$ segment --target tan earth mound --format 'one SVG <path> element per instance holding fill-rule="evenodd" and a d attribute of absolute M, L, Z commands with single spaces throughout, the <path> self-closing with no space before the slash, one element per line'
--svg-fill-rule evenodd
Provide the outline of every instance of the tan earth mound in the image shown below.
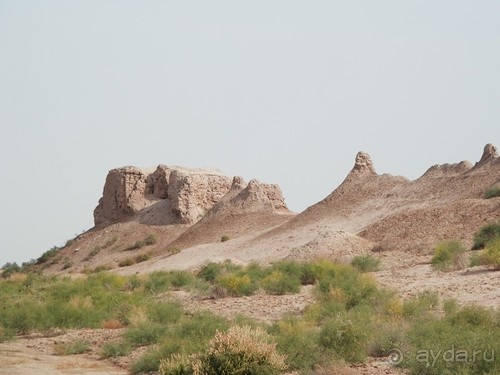
<path fill-rule="evenodd" d="M 236 238 L 253 232 L 257 232 L 286 222 L 293 214 L 286 206 L 281 190 L 277 185 L 262 184 L 253 179 L 246 185 L 241 177 L 235 177 L 230 190 L 204 217 L 185 232 L 176 240 L 171 245 L 181 249 L 205 243 L 211 243 L 220 241 L 222 237 L 229 238 Z"/>
<path fill-rule="evenodd" d="M 500 159 L 493 145 L 487 145 L 480 161 L 474 166 L 468 162 L 432 166 L 422 177 L 414 181 L 385 174 L 376 175 L 371 158 L 365 153 L 358 153 L 354 167 L 342 184 L 323 200 L 307 209 L 282 226 L 266 234 L 266 236 L 278 236 L 285 232 L 291 232 L 305 228 L 327 226 L 331 228 L 356 233 L 365 238 L 381 244 L 387 250 L 431 249 L 437 242 L 448 239 L 461 239 L 470 243 L 473 234 L 484 224 L 497 221 L 500 216 L 500 203 L 498 199 L 484 199 L 484 193 L 500 179 Z"/>

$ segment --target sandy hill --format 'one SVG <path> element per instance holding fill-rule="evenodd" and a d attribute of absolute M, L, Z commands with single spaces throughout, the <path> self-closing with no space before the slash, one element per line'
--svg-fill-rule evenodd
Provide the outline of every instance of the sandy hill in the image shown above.
<path fill-rule="evenodd" d="M 411 181 L 403 177 L 386 174 L 377 174 L 370 156 L 363 152 L 357 154 L 353 168 L 342 184 L 323 200 L 296 215 L 288 210 L 279 186 L 260 183 L 255 179 L 246 184 L 240 177 L 230 178 L 215 170 L 185 168 L 160 165 L 155 169 L 145 170 L 134 167 L 125 167 L 111 170 L 106 179 L 102 197 L 94 212 L 95 227 L 78 237 L 62 251 L 47 272 L 79 272 L 104 265 L 121 273 L 148 272 L 157 269 L 183 269 L 196 268 L 205 262 L 229 259 L 245 263 L 252 261 L 271 262 L 281 259 L 307 260 L 318 256 L 347 261 L 355 255 L 382 249 L 382 257 L 408 252 L 428 255 L 438 241 L 450 239 L 458 239 L 469 245 L 473 234 L 485 223 L 497 221 L 500 216 L 500 202 L 498 198 L 484 199 L 485 190 L 500 182 L 500 160 L 495 147 L 489 144 L 476 164 L 465 162 L 433 166 L 417 180 Z M 149 260 L 125 266 L 123 260 L 139 257 Z M 223 236 L 229 237 L 230 241 L 220 242 Z"/>

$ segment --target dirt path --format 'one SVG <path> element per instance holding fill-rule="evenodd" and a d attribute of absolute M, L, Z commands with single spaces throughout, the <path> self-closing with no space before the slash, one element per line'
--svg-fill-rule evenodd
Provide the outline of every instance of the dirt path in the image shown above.
<path fill-rule="evenodd" d="M 59 356 L 47 353 L 37 348 L 33 348 L 27 347 L 24 340 L 0 344 L 0 374 L 5 375 L 69 375 L 73 374 L 112 375 L 126 375 L 127 372 L 111 365 L 104 361 L 94 359 L 84 355 L 77 355 Z"/>

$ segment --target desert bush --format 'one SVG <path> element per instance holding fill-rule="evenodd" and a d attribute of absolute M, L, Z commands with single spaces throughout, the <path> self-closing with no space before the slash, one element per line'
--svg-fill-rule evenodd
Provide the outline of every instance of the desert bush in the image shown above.
<path fill-rule="evenodd" d="M 448 241 L 439 243 L 434 249 L 434 253 L 431 262 L 433 268 L 443 271 L 449 271 L 464 268 L 466 264 L 465 259 L 465 255 L 466 251 L 464 247 L 457 241 Z"/>
<path fill-rule="evenodd" d="M 111 270 L 113 268 L 111 265 L 107 264 L 103 264 L 103 265 L 96 266 L 95 268 L 89 271 L 89 273 L 99 273 Z"/>
<path fill-rule="evenodd" d="M 182 250 L 178 247 L 174 246 L 172 246 L 168 248 L 167 251 L 168 252 L 173 255 L 176 254 L 180 253 Z"/>
<path fill-rule="evenodd" d="M 8 262 L 2 266 L 1 271 L 2 269 L 1 277 L 3 278 L 7 278 L 11 276 L 12 274 L 16 273 L 21 272 L 21 267 L 15 262 L 12 263 Z"/>
<path fill-rule="evenodd" d="M 287 317 L 275 323 L 270 327 L 269 332 L 277 342 L 277 348 L 279 352 L 286 356 L 286 363 L 288 370 L 294 371 L 311 372 L 320 360 L 321 350 L 318 344 L 318 331 L 313 323 L 293 317 Z"/>
<path fill-rule="evenodd" d="M 175 289 L 179 289 L 189 285 L 189 284 L 193 283 L 195 278 L 193 274 L 187 271 L 182 270 L 173 270 L 175 271 L 170 271 L 170 280 L 171 286 Z"/>
<path fill-rule="evenodd" d="M 131 352 L 131 347 L 128 342 L 121 340 L 123 341 L 114 341 L 106 342 L 103 346 L 101 352 L 101 358 L 113 358 L 117 357 L 126 356 Z"/>
<path fill-rule="evenodd" d="M 139 254 L 141 255 L 137 255 L 134 259 L 135 263 L 140 263 L 148 260 L 152 257 L 151 256 L 150 254 Z"/>
<path fill-rule="evenodd" d="M 263 375 L 271 375 L 281 373 L 285 368 L 285 358 L 276 351 L 276 343 L 272 342 L 272 338 L 263 330 L 259 328 L 253 329 L 248 326 L 233 326 L 226 332 L 218 332 L 210 342 L 207 352 L 200 357 L 199 362 L 194 364 L 195 374 L 211 375 L 232 374 Z"/>
<path fill-rule="evenodd" d="M 419 319 L 428 318 L 430 313 L 435 311 L 438 306 L 439 302 L 439 297 L 437 292 L 425 291 L 410 299 L 406 300 L 403 304 L 403 316 L 407 318 L 415 318 Z"/>
<path fill-rule="evenodd" d="M 403 322 L 393 321 L 388 321 L 386 322 L 381 322 L 377 324 L 377 332 L 372 337 L 368 344 L 368 355 L 375 357 L 384 357 L 389 355 L 391 349 L 402 347 L 406 340 L 406 334 L 407 328 Z"/>
<path fill-rule="evenodd" d="M 130 328 L 125 332 L 124 336 L 127 342 L 133 346 L 144 346 L 153 344 L 158 342 L 166 331 L 166 326 L 155 322 L 146 321 L 137 325 L 136 327 Z"/>
<path fill-rule="evenodd" d="M 126 248 L 125 250 L 135 250 L 140 249 L 146 246 L 150 246 L 156 244 L 156 239 L 154 235 L 152 233 L 142 240 L 138 241 L 131 245 Z"/>
<path fill-rule="evenodd" d="M 183 314 L 183 311 L 181 307 L 178 303 L 170 302 L 154 303 L 149 309 L 148 316 L 151 321 L 159 323 L 165 325 L 174 323 L 179 321 Z"/>
<path fill-rule="evenodd" d="M 132 374 L 146 374 L 155 373 L 159 371 L 160 361 L 165 357 L 161 351 L 157 349 L 154 349 L 147 352 L 143 355 L 132 365 L 131 370 Z"/>
<path fill-rule="evenodd" d="M 322 261 L 322 262 L 313 264 L 318 268 L 316 271 L 318 282 L 316 288 L 321 301 L 329 301 L 333 300 L 344 304 L 347 309 L 351 309 L 359 305 L 375 303 L 379 296 L 379 292 L 375 280 L 369 275 L 360 273 L 353 267 L 349 265 L 334 264 Z"/>
<path fill-rule="evenodd" d="M 135 262 L 132 258 L 126 258 L 118 263 L 118 266 L 121 267 L 127 267 L 132 265 L 136 263 Z"/>
<path fill-rule="evenodd" d="M 500 197 L 500 186 L 494 186 L 490 188 L 485 192 L 485 198 L 488 199 L 498 197 Z"/>
<path fill-rule="evenodd" d="M 192 356 L 182 353 L 175 353 L 168 358 L 163 360 L 160 362 L 159 373 L 163 375 L 194 375 L 193 366 L 193 362 L 197 360 L 196 357 Z"/>
<path fill-rule="evenodd" d="M 264 290 L 270 294 L 277 295 L 281 295 L 289 293 L 296 293 L 300 292 L 301 283 L 299 277 L 294 277 L 279 271 L 274 271 L 269 275 L 262 279 L 260 284 Z"/>
<path fill-rule="evenodd" d="M 37 259 L 36 264 L 42 264 L 47 262 L 51 259 L 55 257 L 61 249 L 60 247 L 55 246 L 45 252 Z"/>
<path fill-rule="evenodd" d="M 500 237 L 498 237 L 493 240 L 487 243 L 486 248 L 479 253 L 474 255 L 471 259 L 471 266 L 484 265 L 496 270 L 500 270 Z"/>
<path fill-rule="evenodd" d="M 343 359 L 351 363 L 361 362 L 365 360 L 369 339 L 368 330 L 364 322 L 355 319 L 349 314 L 345 313 L 341 313 L 326 322 L 320 329 L 319 338 L 319 342 L 322 347 L 331 351 L 333 355 L 340 359 Z"/>
<path fill-rule="evenodd" d="M 219 275 L 216 279 L 216 285 L 226 290 L 229 295 L 235 297 L 252 295 L 258 287 L 251 279 L 248 275 L 238 275 L 233 273 L 231 274 L 227 274 Z"/>
<path fill-rule="evenodd" d="M 230 237 L 226 235 L 223 235 L 221 238 L 221 242 L 225 242 L 231 239 L 230 238 Z"/>
<path fill-rule="evenodd" d="M 447 314 L 446 319 L 450 324 L 459 327 L 466 325 L 478 327 L 482 326 L 482 327 L 494 329 L 497 324 L 496 318 L 494 313 L 492 310 L 476 305 L 467 305 L 456 311 L 450 312 Z"/>
<path fill-rule="evenodd" d="M 202 266 L 198 272 L 196 276 L 202 279 L 209 282 L 215 282 L 216 278 L 220 275 L 224 273 L 234 273 L 243 270 L 241 266 L 233 264 L 229 259 L 221 263 L 210 262 Z"/>
<path fill-rule="evenodd" d="M 473 250 L 483 249 L 490 242 L 497 238 L 500 238 L 500 224 L 495 223 L 493 224 L 489 224 L 482 227 L 480 229 L 473 237 Z"/>
<path fill-rule="evenodd" d="M 84 353 L 88 351 L 90 347 L 90 345 L 87 341 L 79 340 L 74 342 L 68 343 L 56 343 L 54 346 L 54 350 L 57 355 L 69 355 L 80 354 Z"/>
<path fill-rule="evenodd" d="M 170 273 L 163 271 L 157 271 L 150 273 L 146 281 L 144 286 L 146 291 L 153 293 L 158 293 L 167 291 L 171 286 L 171 277 Z"/>
<path fill-rule="evenodd" d="M 399 366 L 409 369 L 409 375 L 446 375 L 465 374 L 469 375 L 482 374 L 500 374 L 500 362 L 494 358 L 500 350 L 500 328 L 484 317 L 483 313 L 474 308 L 467 311 L 458 311 L 457 315 L 463 317 L 457 320 L 449 319 L 430 318 L 412 325 L 407 335 L 407 343 L 403 347 L 404 360 Z"/>
<path fill-rule="evenodd" d="M 352 259 L 351 264 L 351 265 L 357 269 L 362 272 L 374 272 L 379 270 L 380 266 L 380 260 L 372 255 L 368 254 L 369 255 L 364 255 L 356 256 Z"/>
<path fill-rule="evenodd" d="M 175 327 L 174 335 L 196 342 L 194 343 L 189 345 L 196 345 L 197 342 L 207 342 L 218 331 L 226 330 L 229 326 L 228 321 L 224 318 L 206 311 L 195 312 L 189 319 L 183 319 L 178 326 Z M 189 352 L 194 352 L 193 347 Z"/>
<path fill-rule="evenodd" d="M 117 242 L 117 237 L 112 237 L 112 238 L 107 240 L 102 246 L 103 250 L 105 248 L 107 248 L 113 245 Z"/>

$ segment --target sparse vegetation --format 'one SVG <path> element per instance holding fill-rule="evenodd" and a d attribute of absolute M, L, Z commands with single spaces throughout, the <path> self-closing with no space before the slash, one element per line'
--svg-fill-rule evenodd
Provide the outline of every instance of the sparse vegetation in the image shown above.
<path fill-rule="evenodd" d="M 465 268 L 467 264 L 466 259 L 466 251 L 464 247 L 457 241 L 446 241 L 438 244 L 434 249 L 434 254 L 431 260 L 432 267 L 439 270 L 444 271 L 448 271 L 460 269 Z"/>
<path fill-rule="evenodd" d="M 487 243 L 486 248 L 479 253 L 474 255 L 471 259 L 471 266 L 484 265 L 496 270 L 500 270 L 500 237 L 496 237 L 495 239 Z"/>
<path fill-rule="evenodd" d="M 400 299 L 395 293 L 379 288 L 372 277 L 350 265 L 337 264 L 323 260 L 306 264 L 279 262 L 269 267 L 253 264 L 243 267 L 229 262 L 207 264 L 195 275 L 185 271 L 155 272 L 147 276 L 126 277 L 103 272 L 76 279 L 65 277 L 48 277 L 31 274 L 0 280 L 0 342 L 19 334 L 58 328 L 125 328 L 122 336 L 105 343 L 101 351 L 102 358 L 125 356 L 138 347 L 146 346 L 145 353 L 131 366 L 132 373 L 157 372 L 161 364 L 162 374 L 221 374 L 225 373 L 266 374 L 280 373 L 286 364 L 287 371 L 311 375 L 316 367 L 331 368 L 332 363 L 362 363 L 367 356 L 387 356 L 390 348 L 400 348 L 405 358 L 399 365 L 413 375 L 499 373 L 499 361 L 486 361 L 483 356 L 475 363 L 454 362 L 450 365 L 440 357 L 433 366 L 417 361 L 414 354 L 421 347 L 443 352 L 453 347 L 468 350 L 479 348 L 500 352 L 500 329 L 498 312 L 475 306 L 460 307 L 453 299 L 440 303 L 437 293 L 426 292 L 405 300 Z M 260 287 L 271 293 L 295 292 L 301 284 L 314 284 L 315 302 L 307 307 L 301 316 L 283 318 L 270 325 L 255 323 L 249 317 L 229 320 L 207 312 L 185 312 L 179 304 L 167 301 L 168 292 L 179 288 L 225 288 L 232 293 L 241 295 Z M 57 350 L 60 354 L 85 352 L 89 346 L 77 342 L 60 344 Z"/>
<path fill-rule="evenodd" d="M 55 257 L 61 249 L 60 247 L 55 246 L 45 252 L 38 258 L 36 263 L 40 265 L 41 264 L 47 263 L 47 262 Z"/>
<path fill-rule="evenodd" d="M 365 255 L 356 256 L 352 259 L 351 264 L 351 265 L 357 269 L 362 272 L 374 272 L 379 270 L 380 266 L 380 260 L 377 258 L 369 254 Z"/>
<path fill-rule="evenodd" d="M 150 254 L 139 254 L 141 255 L 137 255 L 134 259 L 135 263 L 140 263 L 148 260 L 152 257 L 151 256 Z"/>
<path fill-rule="evenodd" d="M 500 237 L 500 224 L 496 223 L 492 223 L 484 226 L 474 235 L 473 242 L 473 250 L 483 249 L 490 242 Z"/>
<path fill-rule="evenodd" d="M 231 239 L 230 238 L 230 237 L 226 235 L 223 235 L 221 238 L 221 242 L 225 242 Z"/>
<path fill-rule="evenodd" d="M 485 192 L 485 198 L 488 199 L 494 198 L 496 197 L 500 197 L 500 186 L 494 186 L 490 188 Z"/>
<path fill-rule="evenodd" d="M 177 254 L 181 252 L 181 249 L 177 247 L 173 246 L 171 248 L 170 246 L 167 250 L 170 254 L 175 255 L 173 254 Z"/>
<path fill-rule="evenodd" d="M 68 343 L 56 343 L 54 346 L 54 350 L 57 355 L 67 355 L 82 354 L 88 351 L 90 347 L 89 342 L 81 340 L 76 341 Z"/>
<path fill-rule="evenodd" d="M 136 263 L 135 262 L 132 258 L 125 258 L 125 259 L 119 262 L 118 265 L 120 267 L 127 267 L 132 265 Z"/>
<path fill-rule="evenodd" d="M 112 358 L 124 356 L 128 355 L 131 351 L 131 347 L 129 343 L 123 340 L 121 341 L 114 341 L 106 342 L 103 346 L 101 354 L 102 358 L 108 358 L 112 357 Z"/>
<path fill-rule="evenodd" d="M 274 271 L 265 277 L 261 280 L 260 284 L 264 290 L 270 294 L 279 295 L 290 293 L 299 293 L 301 285 L 300 279 L 287 274 L 280 271 Z"/>
<path fill-rule="evenodd" d="M 140 249 L 146 246 L 150 246 L 156 244 L 156 239 L 154 235 L 152 233 L 142 240 L 136 242 L 132 245 L 128 246 L 125 250 L 135 250 Z"/>

